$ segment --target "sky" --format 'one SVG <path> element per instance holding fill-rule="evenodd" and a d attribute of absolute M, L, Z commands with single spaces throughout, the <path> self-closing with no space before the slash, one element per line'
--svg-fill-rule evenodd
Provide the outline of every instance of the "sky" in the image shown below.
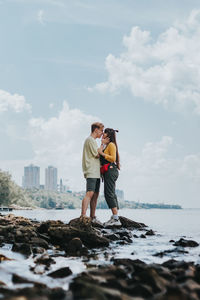
<path fill-rule="evenodd" d="M 121 169 L 116 188 L 124 190 L 125 200 L 156 203 L 179 204 L 187 208 L 200 208 L 200 142 L 199 138 L 200 118 L 200 2 L 196 0 L 100 0 L 0 0 L 0 169 L 10 173 L 14 181 L 21 185 L 24 167 L 32 163 L 41 167 L 41 184 L 44 184 L 44 173 L 47 166 L 52 165 L 58 168 L 58 177 L 75 192 L 85 190 L 85 181 L 82 174 L 81 159 L 84 140 L 90 133 L 90 124 L 99 120 L 107 127 L 118 129 L 117 138 L 121 162 Z"/>

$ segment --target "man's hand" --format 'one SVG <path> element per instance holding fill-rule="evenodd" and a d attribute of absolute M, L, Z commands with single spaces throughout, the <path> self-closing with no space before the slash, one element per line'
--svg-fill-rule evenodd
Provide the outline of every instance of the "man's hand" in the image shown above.
<path fill-rule="evenodd" d="M 98 153 L 103 156 L 104 156 L 103 147 L 103 145 L 101 145 L 99 149 L 98 147 Z"/>

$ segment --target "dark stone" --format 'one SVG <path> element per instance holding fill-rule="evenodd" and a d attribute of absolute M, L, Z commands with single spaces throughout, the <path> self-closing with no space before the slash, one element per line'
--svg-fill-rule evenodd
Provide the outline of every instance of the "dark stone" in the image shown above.
<path fill-rule="evenodd" d="M 29 244 L 23 243 L 14 243 L 12 247 L 12 251 L 21 253 L 22 254 L 26 256 L 27 256 L 31 255 L 32 251 L 31 246 Z"/>
<path fill-rule="evenodd" d="M 45 222 L 44 223 L 43 221 L 37 229 L 37 231 L 41 234 L 48 233 L 48 231 L 49 227 L 54 226 L 59 226 L 64 224 L 63 222 L 58 220 L 59 221 L 50 220 Z"/>
<path fill-rule="evenodd" d="M 30 243 L 34 245 L 34 247 L 37 246 L 47 249 L 49 248 L 49 245 L 47 241 L 41 238 L 35 237 L 33 237 L 30 241 Z"/>
<path fill-rule="evenodd" d="M 194 263 L 189 262 L 191 263 L 189 263 L 184 261 L 177 261 L 173 259 L 171 259 L 167 261 L 162 264 L 163 266 L 173 270 L 174 269 L 181 269 L 185 270 L 188 269 L 189 265 Z"/>
<path fill-rule="evenodd" d="M 149 230 L 145 233 L 147 236 L 151 236 L 155 235 L 155 232 L 153 230 Z"/>
<path fill-rule="evenodd" d="M 0 263 L 3 261 L 10 261 L 14 259 L 11 259 L 2 254 L 0 254 Z"/>
<path fill-rule="evenodd" d="M 174 246 L 189 247 L 196 247 L 200 245 L 195 241 L 191 240 L 187 240 L 183 238 L 182 238 L 178 241 L 177 241 L 173 244 Z"/>
<path fill-rule="evenodd" d="M 30 288 L 31 287 L 28 287 L 20 289 L 0 289 L 0 293 L 4 295 L 3 299 L 8 300 L 15 300 L 19 299 L 28 300 L 53 300 L 57 299 L 62 300 L 74 300 L 72 297 L 71 292 L 67 292 L 65 291 L 61 288 L 55 288 L 51 289 L 44 285 L 39 283 L 35 283 L 35 286 Z"/>
<path fill-rule="evenodd" d="M 63 278 L 68 276 L 72 274 L 72 272 L 70 268 L 68 267 L 63 267 L 65 268 L 61 268 L 55 271 L 48 274 L 48 276 L 52 277 L 53 278 Z"/>
<path fill-rule="evenodd" d="M 153 296 L 152 288 L 147 285 L 140 283 L 138 284 L 133 285 L 135 286 L 130 287 L 131 293 L 132 295 L 137 296 L 148 298 Z"/>
<path fill-rule="evenodd" d="M 74 238 L 68 243 L 67 248 L 69 251 L 74 252 L 80 250 L 83 246 L 83 244 L 80 238 Z"/>
<path fill-rule="evenodd" d="M 154 267 L 148 267 L 143 271 L 138 274 L 139 278 L 140 278 L 141 282 L 151 287 L 152 288 L 154 293 L 158 293 L 164 291 L 166 286 L 170 283 L 165 279 L 160 276 L 157 271 Z"/>
<path fill-rule="evenodd" d="M 34 255 L 37 254 L 41 254 L 45 252 L 46 250 L 44 248 L 40 247 L 32 247 L 32 251 Z"/>
<path fill-rule="evenodd" d="M 50 226 L 50 223 L 48 222 L 44 222 L 46 223 L 42 223 L 38 228 L 37 231 L 42 234 L 45 233 L 47 233 Z"/>
<path fill-rule="evenodd" d="M 88 255 L 88 250 L 85 246 L 84 248 L 82 241 L 81 242 L 80 238 L 73 238 L 67 245 L 65 250 L 67 255 L 74 256 L 84 256 Z"/>
<path fill-rule="evenodd" d="M 114 233 L 120 236 L 120 238 L 121 238 L 128 237 L 126 238 L 131 238 L 132 236 L 132 234 L 129 230 L 125 229 L 126 230 L 123 229 L 119 231 L 117 231 Z"/>
<path fill-rule="evenodd" d="M 16 284 L 27 283 L 35 283 L 35 282 L 28 279 L 20 276 L 16 274 L 13 274 L 12 277 L 12 282 Z"/>
<path fill-rule="evenodd" d="M 144 223 L 139 223 L 134 221 L 122 216 L 119 216 L 120 221 L 122 225 L 122 227 L 127 228 L 135 229 L 147 227 Z"/>
<path fill-rule="evenodd" d="M 120 236 L 119 235 L 115 233 L 116 234 L 112 233 L 110 234 L 104 234 L 104 238 L 105 237 L 110 240 L 113 241 L 119 240 L 120 238 Z"/>
<path fill-rule="evenodd" d="M 90 248 L 95 248 L 107 246 L 109 245 L 109 240 L 101 235 L 93 228 L 89 225 L 88 224 L 88 228 L 86 224 L 81 229 L 81 225 L 80 223 L 80 227 L 70 227 L 67 225 L 63 225 L 59 227 L 50 227 L 48 231 L 48 233 L 50 237 L 53 244 L 62 246 L 66 249 L 66 243 L 67 243 L 74 238 L 80 238 L 84 245 Z"/>
<path fill-rule="evenodd" d="M 142 235 L 141 233 L 140 238 L 146 238 L 146 237 L 143 233 Z"/>
<path fill-rule="evenodd" d="M 175 249 L 164 250 L 166 251 L 159 252 L 153 255 L 154 256 L 161 257 L 161 258 L 166 255 L 169 255 L 173 253 L 186 254 L 190 253 L 189 252 L 181 249 L 179 248 L 173 248 Z"/>
<path fill-rule="evenodd" d="M 37 264 L 42 264 L 48 267 L 50 267 L 51 264 L 55 264 L 56 263 L 54 259 L 50 257 L 46 252 L 45 254 L 44 254 L 41 256 L 37 258 L 36 258 L 34 262 Z"/>
<path fill-rule="evenodd" d="M 163 300 L 167 300 L 171 299 L 176 300 L 190 300 L 194 299 L 190 297 L 184 289 L 176 285 L 175 286 L 171 285 L 172 286 L 169 286 L 165 295 L 163 295 L 161 299 Z"/>

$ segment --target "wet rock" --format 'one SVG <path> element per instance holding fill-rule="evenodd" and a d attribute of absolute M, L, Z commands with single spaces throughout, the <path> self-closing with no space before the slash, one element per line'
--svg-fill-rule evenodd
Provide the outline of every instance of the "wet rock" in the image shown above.
<path fill-rule="evenodd" d="M 33 283 L 34 285 L 35 282 L 24 277 L 22 277 L 16 274 L 13 274 L 12 277 L 12 282 L 16 284 L 27 283 Z"/>
<path fill-rule="evenodd" d="M 35 246 L 33 247 L 39 246 L 37 247 L 41 247 L 47 249 L 48 249 L 49 245 L 48 242 L 41 238 L 35 237 L 33 237 L 30 241 L 31 244 Z"/>
<path fill-rule="evenodd" d="M 148 227 L 143 223 L 136 222 L 125 217 L 121 216 L 119 216 L 119 218 L 123 228 L 134 229 L 143 228 Z"/>
<path fill-rule="evenodd" d="M 34 287 L 28 288 L 30 287 L 25 288 L 12 290 L 10 289 L 5 289 L 5 288 L 0 290 L 1 294 L 3 294 L 5 300 L 52 300 L 56 299 L 63 300 L 72 300 L 71 292 L 67 292 L 61 288 L 55 288 L 51 289 L 44 285 L 38 284 L 36 283 Z"/>
<path fill-rule="evenodd" d="M 154 234 L 156 233 L 152 230 L 148 230 L 145 234 L 145 235 L 150 236 L 156 235 Z"/>
<path fill-rule="evenodd" d="M 104 234 L 104 238 L 105 237 L 110 240 L 112 241 L 116 241 L 120 239 L 120 236 L 118 234 L 114 233 L 106 233 L 108 234 Z"/>
<path fill-rule="evenodd" d="M 40 247 L 32 247 L 32 251 L 34 255 L 35 257 L 35 255 L 44 253 L 46 250 L 44 248 Z"/>
<path fill-rule="evenodd" d="M 140 238 L 146 238 L 146 237 L 143 233 L 142 235 L 141 233 Z"/>
<path fill-rule="evenodd" d="M 48 231 L 51 241 L 54 245 L 58 245 L 62 246 L 66 248 L 68 242 L 74 238 L 80 238 L 86 247 L 92 248 L 108 246 L 110 241 L 106 238 L 100 235 L 96 230 L 92 228 L 90 224 L 87 226 L 85 223 L 81 230 L 81 225 L 79 222 L 78 227 L 73 227 L 66 225 L 65 225 L 58 227 L 50 227 Z"/>
<path fill-rule="evenodd" d="M 117 241 L 116 244 L 121 245 L 127 245 L 128 243 L 128 242 L 124 240 L 119 240 L 121 241 Z"/>
<path fill-rule="evenodd" d="M 1 246 L 4 242 L 4 236 L 0 235 L 0 244 Z"/>
<path fill-rule="evenodd" d="M 67 247 L 69 251 L 74 252 L 80 250 L 83 246 L 83 244 L 80 238 L 74 238 L 68 243 Z"/>
<path fill-rule="evenodd" d="M 32 251 L 31 246 L 29 244 L 23 243 L 14 243 L 12 247 L 12 251 L 21 253 L 22 254 L 26 256 L 27 256 L 31 255 Z"/>
<path fill-rule="evenodd" d="M 132 233 L 126 229 L 121 229 L 123 230 L 117 231 L 114 233 L 120 236 L 120 238 L 128 237 L 126 238 L 131 238 L 132 237 Z"/>
<path fill-rule="evenodd" d="M 53 278 L 63 278 L 68 276 L 72 274 L 72 272 L 70 268 L 68 267 L 63 267 L 65 268 L 61 268 L 55 271 L 48 274 L 48 276 L 52 277 Z"/>
<path fill-rule="evenodd" d="M 2 281 L 0 279 L 0 286 L 6 286 L 6 284 Z"/>
<path fill-rule="evenodd" d="M 173 244 L 174 246 L 189 247 L 196 247 L 200 245 L 195 241 L 191 240 L 187 240 L 183 238 L 182 238 L 178 241 L 177 241 Z"/>
<path fill-rule="evenodd" d="M 163 295 L 157 298 L 159 300 L 170 300 L 168 299 L 177 300 L 193 300 L 191 299 L 195 300 L 195 299 L 190 297 L 186 291 L 180 287 L 176 285 L 174 286 L 172 285 L 168 287 L 167 292 Z"/>
<path fill-rule="evenodd" d="M 162 257 L 161 258 L 166 255 L 171 255 L 172 253 L 183 254 L 187 254 L 190 252 L 181 249 L 179 248 L 175 248 L 173 249 L 165 250 L 161 252 L 156 253 L 152 256 Z"/>
<path fill-rule="evenodd" d="M 153 296 L 153 292 L 150 286 L 140 283 L 136 284 L 130 287 L 129 289 L 134 296 L 138 296 L 142 297 L 149 298 Z"/>
<path fill-rule="evenodd" d="M 138 275 L 142 283 L 146 284 L 152 288 L 154 293 L 158 293 L 166 289 L 164 288 L 169 285 L 169 282 L 165 279 L 161 277 L 155 269 L 156 268 L 150 267 L 145 270 Z"/>
<path fill-rule="evenodd" d="M 48 231 L 49 227 L 54 226 L 62 226 L 64 223 L 63 222 L 58 220 L 59 221 L 50 220 L 49 221 L 43 222 L 41 223 L 37 229 L 37 231 L 41 234 L 48 233 Z"/>
<path fill-rule="evenodd" d="M 86 281 L 85 278 L 83 279 L 79 277 L 75 279 L 75 280 L 70 286 L 74 296 L 74 299 L 97 299 L 108 300 L 106 299 L 115 300 L 119 300 L 123 299 L 127 300 L 132 299 L 127 295 L 122 293 L 116 289 L 108 288 L 109 287 L 104 287 L 98 284 L 95 284 L 92 280 L 90 281 Z"/>
<path fill-rule="evenodd" d="M 67 245 L 67 246 L 65 250 L 67 255 L 74 256 L 81 256 L 86 255 L 84 256 L 88 255 L 88 249 L 85 247 L 84 247 L 82 242 L 80 238 L 73 238 Z"/>
<path fill-rule="evenodd" d="M 56 263 L 54 259 L 49 256 L 50 255 L 46 253 L 36 258 L 34 261 L 36 264 L 41 264 L 46 266 L 48 270 L 48 268 L 49 268 L 51 264 L 55 264 Z"/>
<path fill-rule="evenodd" d="M 45 273 L 45 271 L 49 270 L 50 269 L 46 266 L 41 264 L 38 264 L 32 267 L 30 267 L 30 272 L 31 270 L 34 274 L 41 275 Z"/>
<path fill-rule="evenodd" d="M 92 222 L 91 218 L 87 217 L 82 217 L 73 219 L 69 222 L 69 226 L 81 229 L 90 229 L 91 231 L 92 226 Z"/>
<path fill-rule="evenodd" d="M 4 261 L 11 261 L 14 259 L 11 259 L 1 254 L 0 255 L 0 263 Z"/>

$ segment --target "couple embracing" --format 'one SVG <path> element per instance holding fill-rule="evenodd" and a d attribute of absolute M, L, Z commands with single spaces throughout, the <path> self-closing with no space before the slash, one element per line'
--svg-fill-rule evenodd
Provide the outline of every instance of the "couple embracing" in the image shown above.
<path fill-rule="evenodd" d="M 104 124 L 97 122 L 91 125 L 91 134 L 85 141 L 83 149 L 82 163 L 82 167 L 84 175 L 86 179 L 86 194 L 82 202 L 82 207 L 81 218 L 85 218 L 87 209 L 90 203 L 90 217 L 93 223 L 103 224 L 96 218 L 95 214 L 97 202 L 100 186 L 100 178 L 102 177 L 104 184 L 104 193 L 105 199 L 109 208 L 111 209 L 112 213 L 110 220 L 105 223 L 104 222 L 104 226 L 122 226 L 118 216 L 118 209 L 119 209 L 117 197 L 115 191 L 115 186 L 119 173 L 120 166 L 119 161 L 119 157 L 118 148 L 116 140 L 116 133 L 118 131 L 111 128 L 106 128 L 104 131 Z M 101 139 L 101 145 L 99 149 L 96 140 L 97 138 Z"/>

